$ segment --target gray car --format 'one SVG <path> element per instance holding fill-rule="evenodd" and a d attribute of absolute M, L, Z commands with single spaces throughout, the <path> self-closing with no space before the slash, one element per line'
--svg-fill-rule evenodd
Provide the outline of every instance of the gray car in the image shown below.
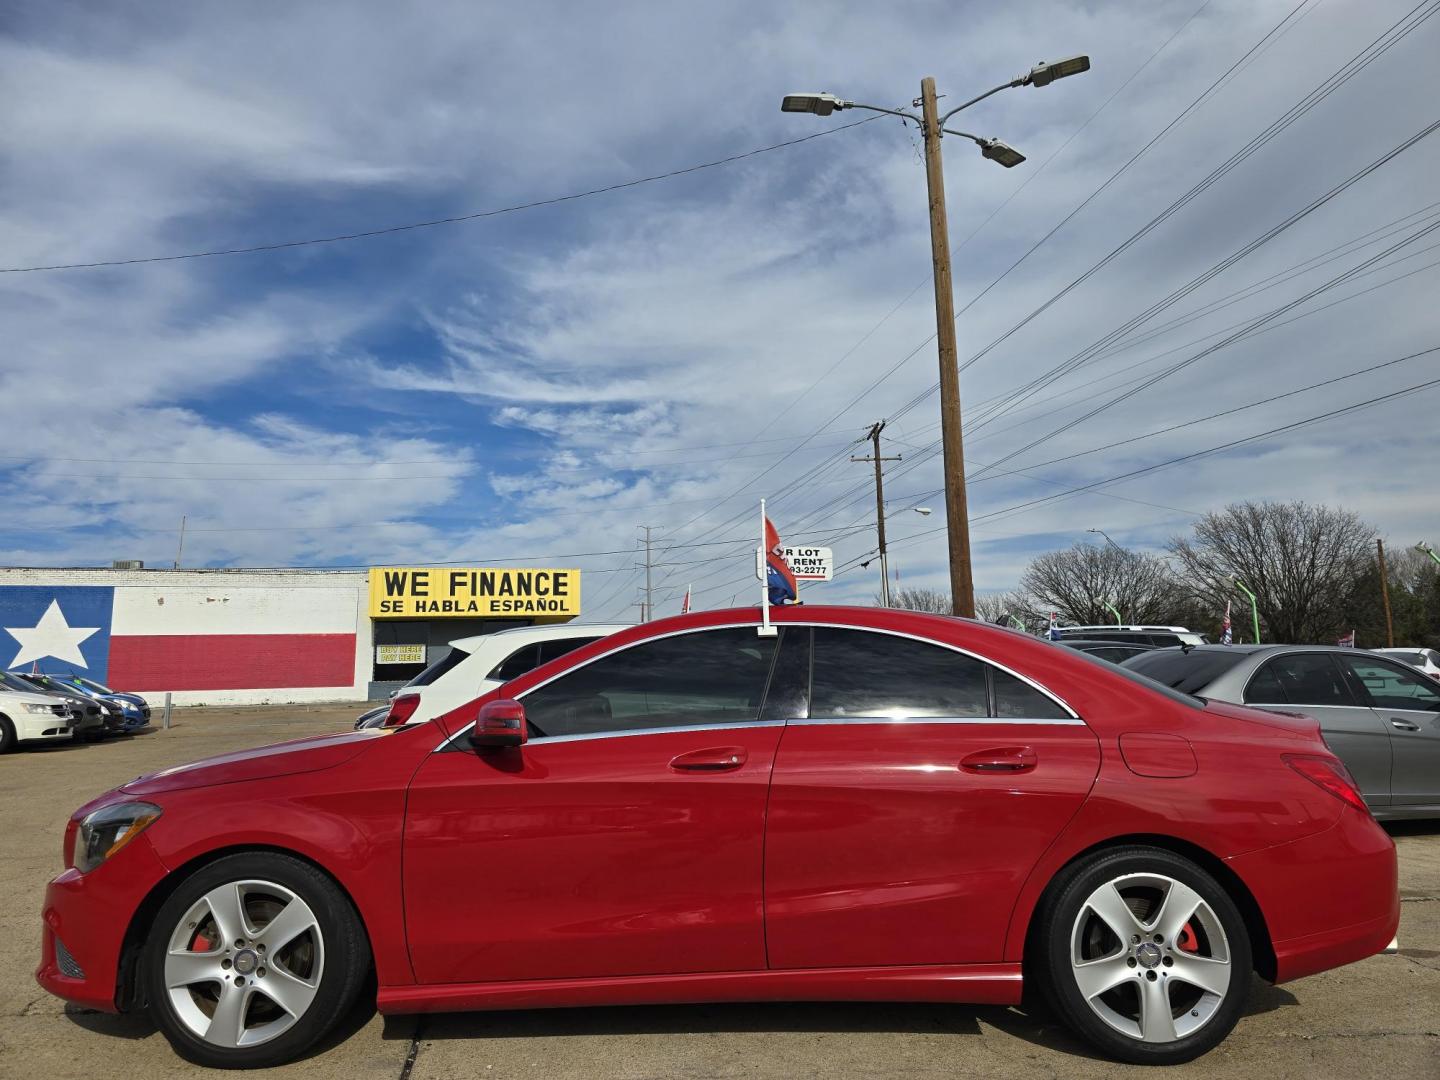
<path fill-rule="evenodd" d="M 1347 765 L 1377 819 L 1440 817 L 1440 684 L 1401 662 L 1364 650 L 1337 647 L 1269 645 L 1232 646 L 1206 645 L 1151 651 L 1126 661 L 1123 666 L 1182 692 L 1271 711 L 1304 713 L 1318 721 L 1327 744 Z"/>

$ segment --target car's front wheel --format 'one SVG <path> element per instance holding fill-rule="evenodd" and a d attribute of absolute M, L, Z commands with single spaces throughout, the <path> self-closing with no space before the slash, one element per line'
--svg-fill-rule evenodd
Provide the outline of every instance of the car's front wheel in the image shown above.
<path fill-rule="evenodd" d="M 1033 965 L 1039 967 L 1045 992 L 1056 1012 L 1080 1035 L 1115 1058 L 1143 1064 L 1172 1064 L 1190 1060 L 1212 1049 L 1233 1029 L 1245 1004 L 1252 968 L 1250 942 L 1242 916 L 1232 898 L 1209 873 L 1191 861 L 1161 848 L 1127 847 L 1098 853 L 1070 868 L 1049 895 L 1042 910 Z"/>
<path fill-rule="evenodd" d="M 224 857 L 192 874 L 161 907 L 145 949 L 144 975 L 147 1002 L 157 1025 L 181 1055 L 198 1064 L 219 1068 L 266 1067 L 293 1059 L 322 1039 L 354 1004 L 371 959 L 362 925 L 349 901 L 332 880 L 305 861 L 274 853 L 247 853 Z"/>

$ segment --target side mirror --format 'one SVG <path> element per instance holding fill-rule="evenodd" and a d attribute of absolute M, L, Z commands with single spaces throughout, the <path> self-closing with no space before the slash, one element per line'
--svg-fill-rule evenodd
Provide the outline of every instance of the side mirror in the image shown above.
<path fill-rule="evenodd" d="M 481 707 L 476 721 L 469 734 L 469 743 L 476 748 L 519 747 L 527 741 L 527 727 L 524 707 L 520 702 L 509 699 L 491 700 Z"/>

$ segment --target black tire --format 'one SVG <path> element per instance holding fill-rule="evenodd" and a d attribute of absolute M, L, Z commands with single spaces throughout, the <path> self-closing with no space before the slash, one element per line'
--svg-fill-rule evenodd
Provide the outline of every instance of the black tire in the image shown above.
<path fill-rule="evenodd" d="M 1245 1006 L 1253 969 L 1251 946 L 1245 922 L 1233 899 L 1211 874 L 1189 860 L 1161 848 L 1128 846 L 1101 851 L 1068 867 L 1050 887 L 1041 906 L 1027 966 L 1052 1009 L 1078 1035 L 1111 1057 L 1136 1064 L 1161 1065 L 1188 1062 L 1218 1045 L 1234 1028 Z M 1208 932 L 1199 909 L 1184 925 L 1187 942 L 1164 941 L 1152 948 L 1152 937 L 1142 932 L 1146 919 L 1155 917 L 1166 893 L 1144 881 L 1149 875 L 1186 885 L 1207 905 Z M 1164 1002 L 1172 1008 L 1172 1027 L 1182 1027 L 1198 1017 L 1200 1026 L 1166 1041 L 1145 1041 L 1138 1031 L 1128 1034 L 1113 1025 L 1122 1021 L 1143 1029 L 1142 979 L 1160 987 Z M 1135 977 L 1095 997 L 1095 1005 L 1081 992 L 1073 950 L 1089 950 L 1096 960 L 1112 959 L 1127 964 Z M 1138 917 L 1142 933 L 1115 946 L 1107 923 L 1087 907 L 1096 891 L 1118 880 L 1122 885 L 1122 899 L 1132 917 Z M 1218 948 L 1230 965 L 1223 995 L 1208 995 L 1182 978 L 1169 982 L 1169 973 L 1183 974 L 1175 965 L 1203 959 Z M 1136 1018 L 1128 1017 L 1132 1002 Z"/>
<path fill-rule="evenodd" d="M 307 862 L 279 853 L 257 852 L 227 856 L 192 873 L 159 909 L 144 947 L 141 979 L 150 1015 L 177 1053 L 193 1063 L 214 1068 L 260 1068 L 282 1064 L 305 1053 L 328 1034 L 354 1005 L 371 966 L 371 953 L 363 926 L 350 901 L 330 878 Z M 178 932 L 182 918 L 211 890 L 229 883 L 258 881 L 279 884 L 303 901 L 313 913 L 323 941 L 323 965 L 311 1003 L 284 1032 L 254 1046 L 221 1047 L 194 1032 L 181 1017 L 167 991 L 164 971 L 171 935 Z M 260 990 L 264 967 L 251 976 L 251 991 Z M 232 975 L 240 969 L 225 961 Z"/>
<path fill-rule="evenodd" d="M 18 741 L 14 727 L 8 717 L 0 715 L 0 754 L 11 752 L 16 748 Z"/>

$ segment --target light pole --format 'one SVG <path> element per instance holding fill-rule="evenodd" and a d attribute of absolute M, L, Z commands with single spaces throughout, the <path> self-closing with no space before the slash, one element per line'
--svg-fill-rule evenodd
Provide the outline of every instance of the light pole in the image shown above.
<path fill-rule="evenodd" d="M 1426 554 L 1435 562 L 1440 566 L 1440 555 L 1438 555 L 1431 545 L 1423 540 L 1415 545 L 1415 550 Z"/>
<path fill-rule="evenodd" d="M 1004 142 L 946 128 L 946 123 L 958 112 L 1002 90 L 1027 85 L 1038 87 L 1090 69 L 1089 57 L 1079 56 L 1053 63 L 1041 62 L 1025 75 L 995 87 L 939 115 L 934 78 L 922 78 L 920 97 L 913 103 L 921 108 L 921 115 L 849 101 L 829 93 L 798 93 L 785 96 L 781 111 L 829 116 L 836 110 L 856 108 L 897 116 L 916 123 L 923 133 L 929 205 L 940 377 L 942 443 L 953 614 L 974 618 L 974 593 L 970 549 L 953 293 L 940 137 L 947 133 L 971 140 L 980 148 L 982 156 L 1010 169 L 1024 161 L 1024 156 Z"/>
<path fill-rule="evenodd" d="M 1107 543 L 1123 556 L 1127 554 L 1105 531 L 1097 528 L 1088 528 L 1087 532 L 1101 535 Z M 1107 601 L 1102 599 L 1101 603 L 1114 614 L 1117 626 L 1123 625 L 1123 619 L 1118 609 Z"/>
<path fill-rule="evenodd" d="M 1249 598 L 1252 609 L 1252 619 L 1255 645 L 1260 643 L 1260 626 L 1258 612 L 1258 602 L 1256 594 L 1237 578 L 1232 578 L 1232 583 Z"/>

